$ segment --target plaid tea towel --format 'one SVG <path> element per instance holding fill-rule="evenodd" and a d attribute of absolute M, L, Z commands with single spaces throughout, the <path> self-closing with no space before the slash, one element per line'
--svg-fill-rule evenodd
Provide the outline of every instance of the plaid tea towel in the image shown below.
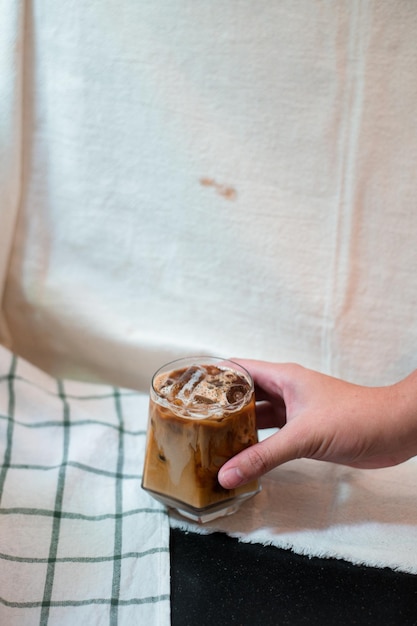
<path fill-rule="evenodd" d="M 156 624 L 163 626 L 170 623 L 169 526 L 166 510 L 143 491 L 140 486 L 144 449 L 148 400 L 145 394 L 111 387 L 54 379 L 0 346 L 0 625 L 72 625 L 77 624 L 130 626 L 134 624 Z"/>

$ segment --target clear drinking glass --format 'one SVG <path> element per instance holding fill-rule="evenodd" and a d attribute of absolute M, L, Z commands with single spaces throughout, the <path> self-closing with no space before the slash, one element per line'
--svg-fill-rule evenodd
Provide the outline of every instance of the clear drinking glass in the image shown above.
<path fill-rule="evenodd" d="M 235 454 L 257 442 L 254 389 L 253 380 L 247 371 L 236 363 L 220 358 L 203 356 L 180 359 L 162 366 L 153 376 L 150 393 L 148 428 L 142 487 L 158 500 L 175 509 L 184 516 L 202 523 L 235 512 L 242 502 L 260 491 L 260 486 L 257 480 L 235 489 L 225 489 L 218 483 L 217 474 L 222 465 Z"/>

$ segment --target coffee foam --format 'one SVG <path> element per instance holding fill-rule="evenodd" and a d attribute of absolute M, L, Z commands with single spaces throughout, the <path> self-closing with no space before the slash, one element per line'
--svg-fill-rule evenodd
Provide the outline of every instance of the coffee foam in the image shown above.
<path fill-rule="evenodd" d="M 209 365 L 198 365 L 161 374 L 155 378 L 153 386 L 158 395 L 166 405 L 179 414 L 195 418 L 203 418 L 214 413 L 220 409 L 224 411 L 231 411 L 238 410 L 247 400 L 251 392 L 251 385 L 245 376 L 232 369 Z"/>

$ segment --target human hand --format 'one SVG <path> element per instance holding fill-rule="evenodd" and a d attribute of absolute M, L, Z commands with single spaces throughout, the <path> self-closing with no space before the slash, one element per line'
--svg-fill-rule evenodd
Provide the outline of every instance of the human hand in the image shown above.
<path fill-rule="evenodd" d="M 308 458 L 324 460 L 360 468 L 379 468 L 398 464 L 417 454 L 417 371 L 399 383 L 385 387 L 366 387 L 346 382 L 294 364 L 277 364 L 260 361 L 234 359 L 249 371 L 254 380 L 257 405 L 258 428 L 279 427 L 278 432 L 241 452 L 223 465 L 217 478 L 224 488 L 231 489 L 257 478 L 278 465 L 297 458 Z"/>

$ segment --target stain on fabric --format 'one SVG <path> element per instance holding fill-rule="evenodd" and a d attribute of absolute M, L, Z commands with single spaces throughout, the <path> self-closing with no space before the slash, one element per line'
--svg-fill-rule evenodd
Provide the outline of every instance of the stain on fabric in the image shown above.
<path fill-rule="evenodd" d="M 228 200 L 235 200 L 237 196 L 237 192 L 235 188 L 231 186 L 225 184 L 219 183 L 212 178 L 204 177 L 199 181 L 202 186 L 206 187 L 210 187 L 214 189 L 217 193 L 223 197 Z"/>

